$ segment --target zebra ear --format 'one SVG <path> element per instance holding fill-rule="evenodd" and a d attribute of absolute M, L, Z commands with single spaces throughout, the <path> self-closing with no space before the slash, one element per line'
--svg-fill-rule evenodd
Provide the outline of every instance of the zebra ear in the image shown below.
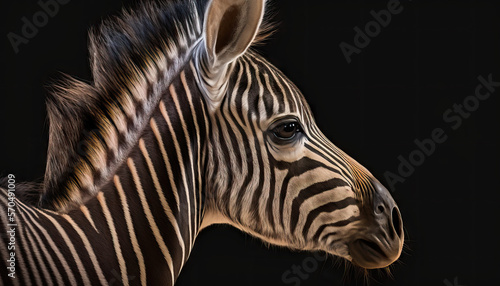
<path fill-rule="evenodd" d="M 204 24 L 205 40 L 208 62 L 212 68 L 219 68 L 224 66 L 233 61 L 245 52 L 254 39 L 257 33 L 263 17 L 264 5 L 264 0 L 213 0 L 211 3 L 206 15 Z"/>
<path fill-rule="evenodd" d="M 265 0 L 212 0 L 206 12 L 204 22 L 204 38 L 205 50 L 198 60 L 201 64 L 202 76 L 205 88 L 211 100 L 217 101 L 224 92 L 226 77 L 231 63 L 244 53 L 252 43 L 258 32 L 263 17 Z"/>

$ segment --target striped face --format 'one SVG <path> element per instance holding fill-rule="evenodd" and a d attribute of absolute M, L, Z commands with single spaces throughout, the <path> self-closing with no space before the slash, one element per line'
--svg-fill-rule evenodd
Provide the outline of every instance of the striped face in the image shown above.
<path fill-rule="evenodd" d="M 212 1 L 205 16 L 203 40 L 195 54 L 195 71 L 198 75 L 198 84 L 207 104 L 210 124 L 207 152 L 206 176 L 207 180 L 205 224 L 220 222 L 229 223 L 268 242 L 303 250 L 321 250 L 346 258 L 363 267 L 376 268 L 388 266 L 399 257 L 403 243 L 402 224 L 400 214 L 388 191 L 364 168 L 332 144 L 318 129 L 308 106 L 298 89 L 275 68 L 248 48 L 254 40 L 261 24 L 264 10 L 264 0 Z"/>
<path fill-rule="evenodd" d="M 227 90 L 219 105 L 210 113 L 211 133 L 208 155 L 207 176 L 209 180 L 207 192 L 209 215 L 216 214 L 235 226 L 268 242 L 303 250 L 322 250 L 346 258 L 363 267 L 374 268 L 387 266 L 399 257 L 403 241 L 402 226 L 399 212 L 388 192 L 368 171 L 326 139 L 316 125 L 310 110 L 299 90 L 275 68 L 256 54 L 248 52 L 237 60 L 231 73 Z"/>

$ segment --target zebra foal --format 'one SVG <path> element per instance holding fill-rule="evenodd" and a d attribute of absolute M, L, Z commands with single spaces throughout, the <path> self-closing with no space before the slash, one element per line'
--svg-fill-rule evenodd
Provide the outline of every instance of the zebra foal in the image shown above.
<path fill-rule="evenodd" d="M 15 184 L 8 185 L 0 197 L 1 229 L 15 228 L 14 279 L 2 270 L 11 267 L 9 237 L 0 241 L 2 284 L 11 285 L 108 285 L 117 280 L 126 285 L 173 285 L 189 255 L 198 233 L 213 223 L 227 223 L 269 243 L 304 250 L 321 250 L 344 258 L 364 268 L 384 268 L 399 258 L 404 240 L 400 213 L 389 193 L 366 169 L 335 146 L 321 133 L 302 94 L 283 74 L 249 47 L 265 35 L 268 26 L 263 21 L 265 0 L 172 0 L 140 4 L 138 8 L 106 22 L 91 32 L 90 47 L 93 81 L 91 85 L 74 79 L 67 79 L 58 86 L 48 103 L 50 131 L 47 167 L 40 197 L 32 205 L 15 198 Z"/>

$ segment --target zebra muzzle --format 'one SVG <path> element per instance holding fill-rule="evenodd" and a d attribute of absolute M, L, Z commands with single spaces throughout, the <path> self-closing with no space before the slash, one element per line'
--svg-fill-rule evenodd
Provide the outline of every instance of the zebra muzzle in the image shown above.
<path fill-rule="evenodd" d="M 403 226 L 401 214 L 389 192 L 379 182 L 374 180 L 373 184 L 375 189 L 372 207 L 366 211 L 367 217 L 366 221 L 367 225 L 361 229 L 359 234 L 352 242 L 348 244 L 349 250 L 353 263 L 366 269 L 382 268 L 391 264 L 399 258 L 402 250 L 404 239 Z"/>

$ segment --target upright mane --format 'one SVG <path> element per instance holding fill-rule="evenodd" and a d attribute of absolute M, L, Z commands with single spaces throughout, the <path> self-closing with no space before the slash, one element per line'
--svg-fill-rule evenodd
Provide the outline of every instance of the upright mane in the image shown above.
<path fill-rule="evenodd" d="M 209 0 L 162 0 L 164 1 L 142 3 L 130 10 L 123 10 L 121 15 L 106 20 L 98 27 L 90 31 L 89 38 L 90 61 L 94 82 L 86 83 L 66 76 L 54 86 L 47 102 L 47 110 L 50 124 L 46 171 L 43 186 L 43 193 L 38 204 L 41 207 L 57 210 L 67 210 L 94 196 L 101 185 L 109 180 L 114 171 L 127 156 L 160 98 L 180 69 L 190 58 L 192 48 L 201 40 L 204 15 Z M 257 44 L 273 33 L 273 24 L 265 20 L 252 44 Z"/>
<path fill-rule="evenodd" d="M 54 87 L 47 103 L 47 108 L 50 125 L 46 172 L 43 187 L 44 191 L 39 206 L 52 209 L 65 210 L 94 196 L 100 185 L 108 180 L 113 171 L 127 155 L 162 94 L 178 71 L 189 58 L 191 48 L 200 37 L 204 13 L 207 0 L 170 0 L 168 1 L 143 3 L 131 10 L 124 10 L 121 15 L 104 21 L 98 28 L 91 30 L 89 37 L 93 82 L 89 84 L 81 81 L 66 77 Z"/>

